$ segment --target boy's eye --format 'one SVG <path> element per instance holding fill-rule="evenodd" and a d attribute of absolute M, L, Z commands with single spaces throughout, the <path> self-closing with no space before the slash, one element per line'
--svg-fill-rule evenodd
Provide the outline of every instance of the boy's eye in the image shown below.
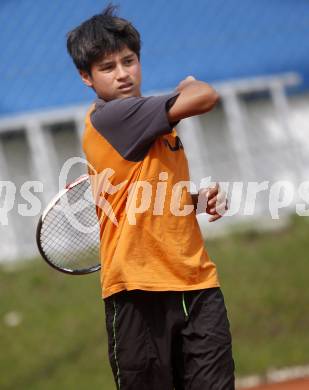
<path fill-rule="evenodd" d="M 114 68 L 113 67 L 112 65 L 107 65 L 109 66 L 105 66 L 100 69 L 102 71 L 110 71 Z"/>
<path fill-rule="evenodd" d="M 128 59 L 124 61 L 126 65 L 127 64 L 131 64 L 133 61 L 133 59 Z"/>

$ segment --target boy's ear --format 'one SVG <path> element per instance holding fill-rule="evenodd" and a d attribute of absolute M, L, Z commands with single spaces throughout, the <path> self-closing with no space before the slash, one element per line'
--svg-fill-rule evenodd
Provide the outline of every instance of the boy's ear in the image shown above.
<path fill-rule="evenodd" d="M 93 85 L 91 76 L 88 73 L 88 72 L 81 70 L 79 70 L 79 73 L 82 79 L 82 80 L 87 86 L 92 87 Z"/>

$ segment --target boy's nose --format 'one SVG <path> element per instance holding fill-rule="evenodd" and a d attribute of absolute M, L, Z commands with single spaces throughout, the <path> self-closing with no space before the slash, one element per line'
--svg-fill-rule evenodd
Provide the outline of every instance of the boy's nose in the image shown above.
<path fill-rule="evenodd" d="M 117 68 L 117 73 L 116 75 L 117 79 L 123 79 L 127 78 L 128 73 L 126 69 L 126 68 L 121 65 L 120 64 Z"/>

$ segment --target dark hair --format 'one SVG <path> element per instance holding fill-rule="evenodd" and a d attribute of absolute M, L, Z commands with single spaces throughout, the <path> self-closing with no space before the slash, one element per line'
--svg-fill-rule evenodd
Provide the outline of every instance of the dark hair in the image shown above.
<path fill-rule="evenodd" d="M 139 33 L 130 22 L 115 15 L 115 11 L 119 7 L 109 4 L 101 13 L 90 18 L 74 29 L 67 34 L 67 49 L 75 64 L 78 69 L 91 73 L 91 65 L 96 61 L 100 59 L 106 55 L 118 52 L 126 46 L 136 54 L 140 60 L 140 47 L 141 45 Z"/>

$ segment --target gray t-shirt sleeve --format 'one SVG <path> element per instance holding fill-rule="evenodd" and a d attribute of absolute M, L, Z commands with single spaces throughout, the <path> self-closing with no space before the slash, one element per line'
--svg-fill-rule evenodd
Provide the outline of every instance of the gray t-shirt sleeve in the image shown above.
<path fill-rule="evenodd" d="M 91 121 L 96 130 L 101 133 L 108 142 L 120 153 L 122 157 L 130 161 L 141 161 L 145 156 L 153 143 L 157 137 L 171 132 L 177 123 L 170 124 L 167 117 L 167 111 L 173 105 L 180 92 L 175 92 L 167 95 L 144 97 L 132 97 L 121 99 L 117 99 L 107 102 L 100 99 L 97 100 L 95 109 L 91 115 Z"/>

